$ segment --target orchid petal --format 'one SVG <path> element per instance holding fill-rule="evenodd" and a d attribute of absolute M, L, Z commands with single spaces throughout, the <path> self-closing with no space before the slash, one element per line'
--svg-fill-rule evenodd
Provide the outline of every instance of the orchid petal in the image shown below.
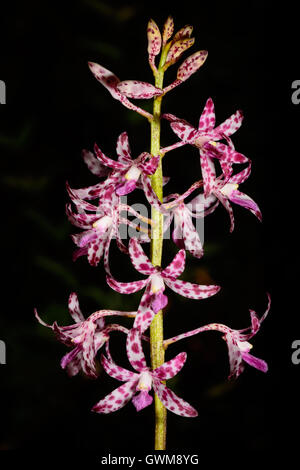
<path fill-rule="evenodd" d="M 148 53 L 150 57 L 158 55 L 160 51 L 162 38 L 158 27 L 154 20 L 150 19 L 148 23 L 147 29 L 148 45 Z"/>
<path fill-rule="evenodd" d="M 121 367 L 112 362 L 108 359 L 102 354 L 101 357 L 101 363 L 106 373 L 117 380 L 125 382 L 133 380 L 138 378 L 137 374 Z"/>
<path fill-rule="evenodd" d="M 185 250 L 182 249 L 177 253 L 172 261 L 161 273 L 162 276 L 167 279 L 175 279 L 180 276 L 183 272 L 185 268 L 185 264 L 186 256 Z"/>
<path fill-rule="evenodd" d="M 230 194 L 229 197 L 230 201 L 243 207 L 244 207 L 249 210 L 261 221 L 262 219 L 262 215 L 260 210 L 258 206 L 252 198 L 251 198 L 247 195 L 237 190 L 233 190 Z"/>
<path fill-rule="evenodd" d="M 243 119 L 243 114 L 241 110 L 239 110 L 231 116 L 225 121 L 214 129 L 215 134 L 224 134 L 227 136 L 229 136 L 235 133 L 241 126 Z"/>
<path fill-rule="evenodd" d="M 198 130 L 202 132 L 207 132 L 212 131 L 215 125 L 215 117 L 214 104 L 212 99 L 208 97 L 208 100 L 207 100 L 199 121 Z"/>
<path fill-rule="evenodd" d="M 190 56 L 186 59 L 184 61 L 179 68 L 177 72 L 177 79 L 182 80 L 180 81 L 185 81 L 201 67 L 204 63 L 207 57 L 208 53 L 207 51 L 203 50 L 202 51 L 198 51 Z"/>
<path fill-rule="evenodd" d="M 119 97 L 117 93 L 116 92 L 116 85 L 120 82 L 119 78 L 110 71 L 102 66 L 98 64 L 93 62 L 89 62 L 88 64 L 91 71 L 95 77 L 111 94 L 114 98 L 119 99 Z"/>
<path fill-rule="evenodd" d="M 160 400 L 167 409 L 172 412 L 181 416 L 190 417 L 197 417 L 198 413 L 192 406 L 185 401 L 179 397 L 162 383 L 160 383 L 157 379 L 153 379 L 153 388 L 155 392 L 158 396 Z"/>
<path fill-rule="evenodd" d="M 204 186 L 204 191 L 205 197 L 208 197 L 210 194 L 215 180 L 216 174 L 214 162 L 211 159 L 206 153 L 206 152 L 201 149 L 199 150 L 200 156 L 200 162 L 202 175 Z"/>
<path fill-rule="evenodd" d="M 132 328 L 129 332 L 127 336 L 126 348 L 127 352 L 127 356 L 130 363 L 133 368 L 139 372 L 147 368 L 147 365 L 144 353 L 142 349 L 141 338 L 141 331 L 137 328 Z"/>
<path fill-rule="evenodd" d="M 151 292 L 151 284 L 149 283 L 146 288 L 141 299 L 133 326 L 134 329 L 139 329 L 141 333 L 147 330 L 150 325 L 155 314 L 151 308 L 152 295 Z"/>
<path fill-rule="evenodd" d="M 156 171 L 160 161 L 160 157 L 159 155 L 155 156 L 152 157 L 150 153 L 144 152 L 142 159 L 142 162 L 138 165 L 141 170 L 147 175 L 153 175 Z"/>
<path fill-rule="evenodd" d="M 119 387 L 109 394 L 103 399 L 93 406 L 92 411 L 99 413 L 107 414 L 118 410 L 125 406 L 135 393 L 137 384 L 139 379 L 135 379 L 130 381 L 129 381 Z"/>
<path fill-rule="evenodd" d="M 186 360 L 187 356 L 188 355 L 184 352 L 177 354 L 172 360 L 166 362 L 160 366 L 153 370 L 152 375 L 156 378 L 160 380 L 168 380 L 178 374 L 178 373 L 182 368 Z"/>
<path fill-rule="evenodd" d="M 235 379 L 243 372 L 244 368 L 243 360 L 242 358 L 242 354 L 238 346 L 237 342 L 232 333 L 227 333 L 224 338 L 227 344 L 230 368 L 230 373 L 228 377 L 229 380 L 234 379 Z"/>
<path fill-rule="evenodd" d="M 121 93 L 130 98 L 139 99 L 150 99 L 157 96 L 161 95 L 163 93 L 162 89 L 158 88 L 153 85 L 149 83 L 140 81 L 132 80 L 127 80 L 118 83 L 117 88 Z"/>
<path fill-rule="evenodd" d="M 229 215 L 230 219 L 230 232 L 231 234 L 234 229 L 234 217 L 232 208 L 229 202 L 225 196 L 219 191 L 216 191 L 215 194 L 227 211 Z"/>
<path fill-rule="evenodd" d="M 183 240 L 186 250 L 190 252 L 194 257 L 199 258 L 203 256 L 204 252 L 201 240 L 199 235 L 197 231 L 192 222 L 191 217 L 186 209 L 184 212 L 184 222 L 182 230 L 183 232 Z"/>
<path fill-rule="evenodd" d="M 233 183 L 240 184 L 247 180 L 250 175 L 251 171 L 251 161 L 249 161 L 249 165 L 240 172 L 234 175 L 230 178 L 230 183 Z"/>
<path fill-rule="evenodd" d="M 102 239 L 98 238 L 97 239 L 91 242 L 88 248 L 88 260 L 91 266 L 97 266 L 101 259 L 103 255 L 106 242 L 106 238 Z"/>
<path fill-rule="evenodd" d="M 94 336 L 97 325 L 94 322 L 88 321 L 84 325 L 84 337 L 82 341 L 82 369 L 85 374 L 92 377 L 96 378 L 97 376 L 95 364 L 95 354 L 96 356 L 94 341 Z"/>
<path fill-rule="evenodd" d="M 216 294 L 220 290 L 220 286 L 214 285 L 200 285 L 176 279 L 175 281 L 169 279 L 165 279 L 165 283 L 174 291 L 180 295 L 188 298 L 195 299 L 202 299 L 210 297 Z"/>
<path fill-rule="evenodd" d="M 106 166 L 111 168 L 115 170 L 125 170 L 128 168 L 129 164 L 118 161 L 113 160 L 108 157 L 106 157 L 97 145 L 96 143 L 94 146 L 94 150 L 98 159 Z"/>
<path fill-rule="evenodd" d="M 106 167 L 99 162 L 93 154 L 93 153 L 83 148 L 82 153 L 82 157 L 88 168 L 93 174 L 99 177 L 105 177 L 108 175 L 109 171 Z"/>
<path fill-rule="evenodd" d="M 129 294 L 134 293 L 144 288 L 148 282 L 148 279 L 138 281 L 128 282 L 121 282 L 117 281 L 111 277 L 107 275 L 106 279 L 109 286 L 116 291 L 123 294 Z"/>
<path fill-rule="evenodd" d="M 176 122 L 171 122 L 171 124 L 170 125 L 173 131 L 180 139 L 186 143 L 193 144 L 198 135 L 198 131 L 190 125 L 186 123 L 184 123 L 180 121 L 174 121 Z"/>
<path fill-rule="evenodd" d="M 75 323 L 78 323 L 84 321 L 85 319 L 80 309 L 78 298 L 76 293 L 72 292 L 69 297 L 68 302 L 68 306 L 69 312 L 71 316 Z"/>
<path fill-rule="evenodd" d="M 74 213 L 71 209 L 71 205 L 67 203 L 66 208 L 66 214 L 68 218 L 69 221 L 75 226 L 84 229 L 90 229 L 95 221 L 99 219 L 101 215 L 100 209 L 97 214 L 88 214 L 84 212 L 78 213 Z M 94 210 L 97 210 L 96 206 Z"/>
<path fill-rule="evenodd" d="M 156 271 L 154 267 L 147 256 L 145 254 L 142 248 L 138 242 L 135 238 L 131 238 L 129 244 L 129 256 L 130 254 L 131 261 L 136 270 L 142 274 L 146 275 L 150 275 L 154 273 Z"/>
<path fill-rule="evenodd" d="M 117 143 L 116 152 L 118 156 L 118 161 L 125 165 L 132 164 L 131 152 L 127 132 L 122 132 L 118 138 Z"/>

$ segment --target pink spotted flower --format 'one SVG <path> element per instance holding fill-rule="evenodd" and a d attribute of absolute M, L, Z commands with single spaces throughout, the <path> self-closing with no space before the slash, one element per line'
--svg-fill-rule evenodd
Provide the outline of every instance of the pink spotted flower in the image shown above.
<path fill-rule="evenodd" d="M 207 331 L 218 331 L 224 334 L 223 339 L 227 342 L 230 370 L 229 379 L 236 379 L 243 371 L 246 363 L 255 368 L 263 372 L 267 372 L 268 366 L 265 361 L 250 354 L 252 346 L 248 341 L 255 336 L 269 312 L 271 304 L 271 299 L 268 293 L 268 304 L 265 312 L 260 319 L 255 311 L 250 309 L 251 322 L 251 326 L 247 328 L 239 330 L 234 330 L 223 324 L 213 323 L 179 335 L 164 341 L 165 348 L 169 345 L 182 339 Z"/>
<path fill-rule="evenodd" d="M 186 144 L 192 145 L 198 148 L 200 153 L 200 161 L 205 193 L 207 195 L 210 191 L 213 180 L 213 175 L 214 168 L 212 158 L 216 158 L 220 161 L 223 171 L 226 175 L 231 172 L 231 165 L 234 163 L 244 163 L 248 161 L 247 157 L 236 151 L 230 137 L 234 133 L 238 130 L 242 123 L 243 113 L 239 110 L 217 127 L 215 127 L 215 114 L 213 100 L 209 98 L 200 117 L 198 129 L 194 128 L 187 122 L 171 114 L 166 114 L 162 116 L 171 122 L 171 128 L 180 139 L 180 141 L 162 150 L 162 153 Z M 226 139 L 227 145 L 218 141 Z"/>
<path fill-rule="evenodd" d="M 80 199 L 75 195 L 73 190 L 67 186 L 70 197 L 79 212 L 73 212 L 68 204 L 66 210 L 69 221 L 77 227 L 83 229 L 83 232 L 71 235 L 74 242 L 79 248 L 73 254 L 74 262 L 78 257 L 86 255 L 89 262 L 92 266 L 97 266 L 102 257 L 104 258 L 104 266 L 107 273 L 110 274 L 109 261 L 109 252 L 111 240 L 115 238 L 118 246 L 121 251 L 127 253 L 127 248 L 123 243 L 120 235 L 119 228 L 121 224 L 127 225 L 137 230 L 144 230 L 147 235 L 147 230 L 142 227 L 138 226 L 126 218 L 121 215 L 125 211 L 133 215 L 137 218 L 144 222 L 150 223 L 152 222 L 138 213 L 130 206 L 120 203 L 120 199 L 115 193 L 108 188 L 105 194 L 109 192 L 109 196 L 103 198 L 104 203 L 101 198 L 99 207 L 93 205 L 86 201 Z"/>
<path fill-rule="evenodd" d="M 142 154 L 137 160 L 132 160 L 127 132 L 122 132 L 117 139 L 116 152 L 118 156 L 118 161 L 109 159 L 100 151 L 100 158 L 94 156 L 92 152 L 85 150 L 82 151 L 82 156 L 90 171 L 99 178 L 107 178 L 94 185 L 88 187 L 76 189 L 72 188 L 71 191 L 76 198 L 84 200 L 98 199 L 102 207 L 105 204 L 111 205 L 112 193 L 115 192 L 119 195 L 124 195 L 130 193 L 136 188 L 143 189 L 148 200 L 155 207 L 159 210 L 160 202 L 153 191 L 149 179 L 145 176 L 153 174 L 156 170 L 159 161 L 159 157 L 152 157 L 147 153 Z M 164 176 L 163 181 L 163 185 L 167 184 L 170 178 Z M 70 190 L 68 184 L 66 189 Z"/>
<path fill-rule="evenodd" d="M 137 271 L 144 275 L 148 276 L 146 279 L 132 282 L 120 282 L 107 275 L 107 281 L 110 287 L 122 294 L 128 294 L 136 292 L 146 287 L 140 303 L 135 321 L 134 326 L 142 331 L 149 326 L 149 321 L 151 322 L 149 315 L 149 310 L 155 314 L 166 306 L 168 302 L 168 297 L 164 295 L 165 285 L 177 293 L 185 297 L 193 299 L 202 299 L 210 297 L 219 291 L 220 287 L 216 285 L 199 285 L 177 279 L 183 272 L 185 267 L 185 250 L 180 250 L 175 256 L 173 260 L 166 268 L 154 267 L 136 239 L 132 238 L 129 243 L 129 254 L 133 265 Z"/>
<path fill-rule="evenodd" d="M 142 187 L 147 198 L 151 204 L 158 204 L 158 199 L 151 187 L 151 184 L 148 177 L 154 174 L 159 163 L 160 156 L 156 156 L 152 157 L 149 153 L 145 152 L 135 159 L 132 159 L 129 144 L 127 133 L 123 132 L 118 140 L 122 142 L 122 147 L 117 148 L 118 160 L 114 160 L 105 156 L 98 146 L 95 143 L 95 152 L 100 162 L 107 167 L 113 169 L 112 173 L 105 183 L 107 187 L 113 185 L 117 195 L 120 196 L 126 195 L 130 193 L 137 187 Z"/>
<path fill-rule="evenodd" d="M 193 191 L 202 185 L 202 181 L 198 181 L 191 186 L 184 194 L 180 195 L 176 194 L 172 194 L 164 198 L 164 202 L 162 206 L 166 212 L 164 222 L 164 232 L 168 229 L 174 219 L 174 229 L 172 233 L 172 238 L 175 244 L 180 248 L 184 249 L 192 254 L 195 258 L 201 258 L 204 253 L 202 242 L 196 228 L 193 223 L 192 218 L 196 219 L 203 218 L 207 215 L 215 210 L 216 202 L 215 204 L 216 198 L 213 196 L 205 199 L 204 197 L 200 200 L 198 196 L 188 203 L 185 202 L 186 197 Z"/>
<path fill-rule="evenodd" d="M 125 383 L 106 396 L 106 397 L 93 406 L 92 411 L 105 414 L 117 411 L 123 407 L 131 400 L 137 411 L 141 410 L 148 406 L 152 403 L 153 398 L 149 393 L 152 387 L 165 407 L 170 411 L 176 414 L 186 417 L 195 417 L 199 414 L 192 406 L 180 398 L 165 385 L 161 382 L 174 377 L 182 368 L 186 360 L 186 353 L 180 353 L 171 360 L 153 370 L 148 367 L 146 361 L 142 348 L 140 333 L 138 329 L 132 328 L 127 337 L 127 353 L 130 364 L 136 372 L 132 372 L 117 365 L 113 362 L 102 355 L 101 359 L 103 367 L 110 376 Z"/>
<path fill-rule="evenodd" d="M 75 324 L 64 326 L 58 326 L 56 322 L 50 325 L 41 320 L 35 308 L 35 315 L 39 323 L 53 330 L 60 342 L 73 349 L 61 359 L 61 367 L 66 370 L 70 376 L 76 375 L 81 369 L 88 376 L 96 378 L 97 374 L 95 360 L 96 354 L 103 345 L 106 344 L 106 351 L 110 356 L 108 346 L 110 333 L 113 331 L 120 331 L 126 334 L 128 333 L 128 329 L 120 325 L 112 324 L 105 326 L 105 316 L 118 316 L 135 317 L 136 312 L 127 312 L 108 310 L 101 310 L 94 313 L 85 319 L 81 311 L 76 293 L 70 293 L 68 304 L 69 312 Z"/>
<path fill-rule="evenodd" d="M 212 175 L 210 187 L 210 192 L 207 198 L 202 194 L 196 197 L 191 203 L 192 208 L 203 205 L 209 206 L 211 209 L 206 212 L 212 212 L 217 206 L 219 202 L 224 206 L 228 213 L 230 218 L 230 232 L 234 231 L 234 217 L 232 208 L 230 202 L 237 204 L 247 209 L 257 217 L 261 222 L 262 218 L 262 214 L 256 202 L 246 194 L 241 192 L 238 190 L 239 184 L 243 183 L 249 176 L 251 171 L 251 163 L 242 171 L 232 176 L 225 178 L 223 176 L 216 178 L 212 163 Z"/>

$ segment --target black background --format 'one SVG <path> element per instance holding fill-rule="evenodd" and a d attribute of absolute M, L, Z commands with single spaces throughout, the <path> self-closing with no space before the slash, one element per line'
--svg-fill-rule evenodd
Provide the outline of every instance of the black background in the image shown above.
<path fill-rule="evenodd" d="M 76 290 L 85 316 L 100 308 L 135 309 L 140 295 L 121 297 L 107 287 L 102 267 L 93 269 L 83 258 L 72 264 L 72 242 L 69 235 L 74 232 L 64 214 L 66 179 L 74 187 L 82 187 L 96 182 L 81 160 L 81 148 L 92 148 L 95 141 L 107 155 L 114 156 L 117 136 L 127 129 L 134 158 L 149 148 L 149 124 L 123 107 L 93 78 L 87 66 L 87 60 L 99 62 L 123 79 L 152 80 L 146 53 L 146 25 L 151 16 L 161 28 L 168 14 L 173 14 L 176 30 L 188 23 L 193 25 L 196 42 L 192 50 L 207 49 L 209 54 L 203 69 L 165 98 L 164 109 L 196 124 L 207 97 L 214 98 L 218 124 L 239 108 L 246 114 L 243 126 L 234 137 L 236 148 L 253 160 L 252 177 L 240 188 L 256 200 L 263 212 L 263 224 L 242 208 L 235 206 L 236 229 L 229 235 L 228 215 L 220 208 L 206 220 L 205 231 L 206 254 L 201 262 L 189 257 L 183 279 L 198 282 L 214 282 L 223 286 L 220 294 L 204 302 L 187 301 L 171 293 L 164 321 L 167 337 L 212 321 L 224 322 L 237 329 L 249 326 L 249 306 L 262 314 L 266 304 L 266 290 L 272 294 L 272 310 L 254 341 L 254 354 L 269 362 L 267 375 L 248 367 L 236 383 L 229 385 L 226 345 L 217 335 L 207 334 L 174 345 L 167 353 L 167 360 L 182 350 L 188 351 L 188 362 L 172 384 L 173 389 L 199 410 L 199 417 L 191 420 L 168 414 L 168 450 L 179 452 L 190 449 L 200 454 L 218 451 L 223 456 L 242 452 L 246 456 L 290 454 L 296 449 L 299 417 L 298 382 L 300 367 L 291 363 L 292 342 L 300 337 L 299 309 L 297 301 L 298 287 L 299 120 L 300 108 L 291 102 L 291 85 L 300 75 L 297 36 L 297 13 L 292 2 L 276 8 L 271 2 L 237 1 L 207 3 L 185 1 L 179 5 L 83 0 L 72 2 L 13 2 L 1 16 L 0 79 L 6 82 L 8 103 L 0 107 L 0 139 L 2 204 L 1 211 L 1 234 L 2 306 L 0 320 L 0 337 L 7 345 L 7 365 L 0 365 L 1 403 L 0 450 L 61 451 L 65 456 L 106 455 L 109 449 L 128 455 L 153 449 L 153 410 L 148 408 L 137 414 L 131 403 L 115 414 L 102 416 L 91 413 L 90 408 L 118 384 L 104 374 L 96 381 L 80 376 L 70 379 L 58 365 L 66 347 L 57 343 L 50 332 L 38 324 L 32 315 L 35 306 L 45 321 L 68 325 L 67 299 L 70 292 Z M 182 191 L 193 182 L 199 167 L 196 149 L 184 148 L 166 156 L 164 172 L 172 177 L 167 192 Z M 112 246 L 112 269 L 117 280 L 137 279 L 126 258 Z M 124 367 L 129 366 L 124 353 L 125 338 L 115 334 L 111 344 L 113 354 Z M 174 143 L 174 136 L 164 123 L 162 145 Z M 167 242 L 163 261 L 168 262 L 177 250 Z M 176 70 L 175 66 L 166 77 L 166 84 L 174 79 Z"/>

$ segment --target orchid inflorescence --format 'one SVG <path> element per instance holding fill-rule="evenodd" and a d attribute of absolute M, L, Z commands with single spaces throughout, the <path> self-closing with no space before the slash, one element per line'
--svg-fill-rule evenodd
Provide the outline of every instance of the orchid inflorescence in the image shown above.
<path fill-rule="evenodd" d="M 151 153 L 145 151 L 135 158 L 132 157 L 127 132 L 121 132 L 116 145 L 117 160 L 107 157 L 95 143 L 94 152 L 83 150 L 82 155 L 87 167 L 99 180 L 95 185 L 80 189 L 66 187 L 72 203 L 66 206 L 67 217 L 72 224 L 83 230 L 71 236 L 78 249 L 74 252 L 73 260 L 85 255 L 92 266 L 97 266 L 102 258 L 108 285 L 118 293 L 129 294 L 144 290 L 137 311 L 98 310 L 85 319 L 80 309 L 77 295 L 72 292 L 69 298 L 69 311 L 74 323 L 69 326 L 60 326 L 55 322 L 51 325 L 45 323 L 35 310 L 36 317 L 41 324 L 53 330 L 59 341 L 72 348 L 61 360 L 61 365 L 72 377 L 80 371 L 95 379 L 99 374 L 96 357 L 102 347 L 101 363 L 107 374 L 124 383 L 92 407 L 96 413 L 108 413 L 118 410 L 131 400 L 138 412 L 152 403 L 151 389 L 165 408 L 181 416 L 197 417 L 197 411 L 167 387 L 165 381 L 179 373 L 186 360 L 186 353 L 182 352 L 169 361 L 158 363 L 152 359 L 151 367 L 147 364 L 142 344 L 155 342 L 155 335 L 149 337 L 147 333 L 168 303 L 168 289 L 190 299 L 204 299 L 215 295 L 221 288 L 217 285 L 200 285 L 178 279 L 184 271 L 187 252 L 199 260 L 204 254 L 204 247 L 192 219 L 203 218 L 215 211 L 220 202 L 230 216 L 230 232 L 234 230 L 234 218 L 231 203 L 243 206 L 261 220 L 261 213 L 257 204 L 247 195 L 237 189 L 251 174 L 251 161 L 244 155 L 236 151 L 231 138 L 242 124 L 243 115 L 240 109 L 216 127 L 214 105 L 211 98 L 207 98 L 197 129 L 183 119 L 169 113 L 159 114 L 162 97 L 193 75 L 204 64 L 208 51 L 199 51 L 186 58 L 178 68 L 176 80 L 163 88 L 162 78 L 167 69 L 178 61 L 184 52 L 194 44 L 191 25 L 185 26 L 175 34 L 173 19 L 169 16 L 161 32 L 153 20 L 149 21 L 147 31 L 149 64 L 155 77 L 155 85 L 135 80 L 120 81 L 114 74 L 99 64 L 89 62 L 89 67 L 95 78 L 123 105 L 145 117 L 151 123 Z M 158 347 L 165 351 L 169 345 L 187 337 L 211 330 L 221 332 L 227 344 L 230 367 L 229 378 L 238 378 L 246 363 L 262 371 L 267 372 L 267 363 L 249 354 L 252 346 L 248 341 L 257 333 L 270 308 L 270 298 L 268 294 L 268 306 L 261 319 L 250 309 L 251 327 L 241 330 L 234 330 L 222 324 L 212 323 L 163 341 Z M 169 180 L 162 176 L 161 163 L 166 153 L 188 144 L 199 149 L 201 177 L 182 194 L 175 193 L 162 197 L 162 188 Z M 144 278 L 133 282 L 121 282 L 112 275 L 109 260 L 110 245 L 114 238 L 120 251 L 128 255 L 133 266 Z M 115 363 L 109 349 L 110 334 L 115 331 L 123 332 L 127 337 L 126 347 L 128 359 L 134 371 L 124 369 Z M 163 235 L 173 222 L 172 238 L 179 250 L 170 264 L 163 268 L 153 255 L 158 246 L 162 247 Z M 141 189 L 152 208 L 153 218 L 144 217 L 121 199 L 137 189 Z M 167 122 L 179 140 L 165 148 L 159 146 L 160 120 Z M 132 103 L 129 99 L 149 99 L 154 98 L 154 115 Z M 106 323 L 107 316 L 128 317 L 134 320 L 130 329 L 115 323 Z M 120 227 L 126 225 L 136 230 L 126 245 L 122 239 Z M 150 242 L 152 257 L 150 261 L 142 246 Z M 242 170 L 235 172 L 234 166 L 247 164 Z M 135 216 L 137 224 L 128 218 L 129 214 Z M 186 202 L 191 193 L 194 199 Z M 160 53 L 159 66 L 156 59 Z M 161 194 L 156 190 L 160 184 Z M 161 223 L 162 230 L 156 230 Z"/>

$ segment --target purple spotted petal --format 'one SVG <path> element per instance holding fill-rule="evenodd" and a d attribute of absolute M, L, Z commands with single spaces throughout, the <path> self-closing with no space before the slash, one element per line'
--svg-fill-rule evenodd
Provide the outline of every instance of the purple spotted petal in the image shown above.
<path fill-rule="evenodd" d="M 238 152 L 231 148 L 227 145 L 219 142 L 215 142 L 215 146 L 208 142 L 203 144 L 203 147 L 210 157 L 212 157 L 220 159 L 224 162 L 235 163 L 244 163 L 248 162 L 248 158 L 244 155 Z"/>
<path fill-rule="evenodd" d="M 133 80 L 128 80 L 117 83 L 117 88 L 121 93 L 130 98 L 139 99 L 150 99 L 163 93 L 163 91 L 149 83 Z"/>
<path fill-rule="evenodd" d="M 191 217 L 186 209 L 183 216 L 183 225 L 182 229 L 183 235 L 183 240 L 185 248 L 188 251 L 195 257 L 200 258 L 203 256 L 204 252 L 200 237 L 196 229 L 193 224 Z"/>
<path fill-rule="evenodd" d="M 174 121 L 176 122 L 171 122 L 170 126 L 175 134 L 183 141 L 189 144 L 194 144 L 195 140 L 198 136 L 198 132 L 195 128 L 188 124 L 184 122 L 180 121 Z"/>
<path fill-rule="evenodd" d="M 217 134 L 225 134 L 226 136 L 230 136 L 237 131 L 240 127 L 242 123 L 243 119 L 243 114 L 241 110 L 238 110 L 236 113 L 231 116 L 225 121 L 220 125 L 215 128 L 214 131 Z"/>
<path fill-rule="evenodd" d="M 118 138 L 117 143 L 116 152 L 118 156 L 118 161 L 125 164 L 130 164 L 132 163 L 131 152 L 127 132 L 123 132 Z"/>
<path fill-rule="evenodd" d="M 118 380 L 125 382 L 139 378 L 137 377 L 139 376 L 135 373 L 121 367 L 112 362 L 108 359 L 102 354 L 101 357 L 101 363 L 106 373 L 110 376 Z"/>
<path fill-rule="evenodd" d="M 247 195 L 237 190 L 234 190 L 230 193 L 229 198 L 232 202 L 248 209 L 261 221 L 262 219 L 262 215 L 260 210 L 257 204 Z"/>
<path fill-rule="evenodd" d="M 167 380 L 174 377 L 182 368 L 186 360 L 187 354 L 184 352 L 177 354 L 172 360 L 166 362 L 162 365 L 155 369 L 152 373 L 153 377 L 154 377 L 160 380 Z"/>
<path fill-rule="evenodd" d="M 150 57 L 158 55 L 160 51 L 161 47 L 162 38 L 158 27 L 154 20 L 151 19 L 148 23 L 147 29 L 148 47 L 148 53 Z"/>
<path fill-rule="evenodd" d="M 97 238 L 97 239 L 91 242 L 88 248 L 87 257 L 88 255 L 88 261 L 91 266 L 97 266 L 99 263 L 103 255 L 107 241 L 107 238 Z"/>
<path fill-rule="evenodd" d="M 204 50 L 197 52 L 190 56 L 182 63 L 177 72 L 177 79 L 182 80 L 180 81 L 185 81 L 201 67 L 204 63 L 207 57 L 208 53 L 208 52 Z"/>
<path fill-rule="evenodd" d="M 245 169 L 238 173 L 234 175 L 230 178 L 230 183 L 235 183 L 240 184 L 247 180 L 250 175 L 251 171 L 251 161 L 249 161 L 249 163 L 247 167 Z"/>
<path fill-rule="evenodd" d="M 124 196 L 132 192 L 136 189 L 137 183 L 136 185 L 136 181 L 132 180 L 127 180 L 123 183 L 122 183 L 116 187 L 116 194 L 119 196 Z"/>
<path fill-rule="evenodd" d="M 87 150 L 83 149 L 82 152 L 82 157 L 88 168 L 93 174 L 99 177 L 105 177 L 108 175 L 109 171 L 105 166 L 101 164 L 93 154 L 93 153 Z"/>
<path fill-rule="evenodd" d="M 141 299 L 136 316 L 133 327 L 139 329 L 141 333 L 147 330 L 150 325 L 155 314 L 151 308 L 152 295 L 151 294 L 151 284 L 149 283 L 146 288 L 144 293 Z"/>
<path fill-rule="evenodd" d="M 215 113 L 213 100 L 210 98 L 208 98 L 202 113 L 200 117 L 198 128 L 199 132 L 207 132 L 212 131 L 215 125 Z"/>
<path fill-rule="evenodd" d="M 175 279 L 180 276 L 183 272 L 185 268 L 185 263 L 186 255 L 185 250 L 182 249 L 177 253 L 172 261 L 161 273 L 162 276 L 167 279 Z"/>
<path fill-rule="evenodd" d="M 127 352 L 128 359 L 132 367 L 139 372 L 147 368 L 147 365 L 144 353 L 143 353 L 141 341 L 141 332 L 136 328 L 132 328 L 129 332 L 127 336 L 126 348 Z"/>
<path fill-rule="evenodd" d="M 113 160 L 108 157 L 107 158 L 97 145 L 96 143 L 94 146 L 94 150 L 97 157 L 104 165 L 115 170 L 125 170 L 127 169 L 129 165 L 126 163 L 125 163 L 118 161 Z"/>
<path fill-rule="evenodd" d="M 88 229 L 92 228 L 93 223 L 101 217 L 101 213 L 99 210 L 99 215 L 97 214 L 88 214 L 84 212 L 78 213 L 73 212 L 71 208 L 71 204 L 67 204 L 66 207 L 66 214 L 68 218 L 69 221 L 75 226 L 84 229 Z"/>
<path fill-rule="evenodd" d="M 83 338 L 81 343 L 82 349 L 82 369 L 84 373 L 88 376 L 95 378 L 97 377 L 96 369 L 95 364 L 95 356 L 96 354 L 94 340 L 94 336 L 97 325 L 91 321 L 86 321 L 83 327 L 84 329 Z"/>
<path fill-rule="evenodd" d="M 76 293 L 72 292 L 69 297 L 68 302 L 68 306 L 69 312 L 71 316 L 75 323 L 78 323 L 84 321 L 85 319 L 80 309 L 78 298 Z"/>
<path fill-rule="evenodd" d="M 145 152 L 142 155 L 141 162 L 138 166 L 143 172 L 144 174 L 149 175 L 153 175 L 156 171 L 160 161 L 160 156 L 154 156 L 152 157 L 149 153 Z"/>
<path fill-rule="evenodd" d="M 210 297 L 216 294 L 220 290 L 220 286 L 214 285 L 200 285 L 191 283 L 176 279 L 175 282 L 169 279 L 165 279 L 165 283 L 174 291 L 180 295 L 188 298 L 195 299 L 202 299 Z"/>
<path fill-rule="evenodd" d="M 236 379 L 244 370 L 244 365 L 242 356 L 242 352 L 241 352 L 233 333 L 231 332 L 227 334 L 226 334 L 224 338 L 227 344 L 228 349 L 228 353 L 230 368 L 230 373 L 228 377 L 229 380 L 234 379 Z"/>
<path fill-rule="evenodd" d="M 156 271 L 154 267 L 147 256 L 145 254 L 140 244 L 137 240 L 136 238 L 131 238 L 129 244 L 129 253 L 131 261 L 136 270 L 142 274 L 146 275 L 148 276 L 152 274 Z"/>
<path fill-rule="evenodd" d="M 138 381 L 138 378 L 133 380 L 129 381 L 119 387 L 109 394 L 103 399 L 93 406 L 92 411 L 99 413 L 107 414 L 118 410 L 125 406 L 132 397 L 134 395 Z"/>
<path fill-rule="evenodd" d="M 172 238 L 174 242 L 177 246 L 178 248 L 183 249 L 185 248 L 184 241 L 183 241 L 182 222 L 183 222 L 181 218 L 179 219 L 175 214 L 174 223 L 174 229 L 172 233 Z"/>
<path fill-rule="evenodd" d="M 197 417 L 198 413 L 192 406 L 182 399 L 180 398 L 173 392 L 158 380 L 154 378 L 153 383 L 153 388 L 160 400 L 167 409 L 172 412 L 178 415 L 188 417 Z"/>
<path fill-rule="evenodd" d="M 216 172 L 214 163 L 210 157 L 206 152 L 201 149 L 199 151 L 200 157 L 200 161 L 202 176 L 204 184 L 204 193 L 206 198 L 210 195 L 212 188 L 213 187 L 216 175 Z"/>
<path fill-rule="evenodd" d="M 121 282 L 117 281 L 111 277 L 107 275 L 106 279 L 109 286 L 116 291 L 123 294 L 129 294 L 134 293 L 144 288 L 148 282 L 148 279 L 138 281 L 128 282 Z"/>

